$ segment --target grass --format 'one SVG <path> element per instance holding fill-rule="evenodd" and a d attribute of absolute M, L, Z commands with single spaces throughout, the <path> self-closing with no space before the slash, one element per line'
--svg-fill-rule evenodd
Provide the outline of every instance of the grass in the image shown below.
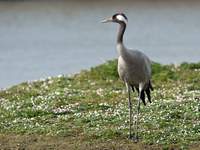
<path fill-rule="evenodd" d="M 47 136 L 69 139 L 70 143 L 74 149 L 84 149 L 84 144 L 93 149 L 101 149 L 105 148 L 112 149 L 129 149 L 136 148 L 138 145 L 127 140 L 128 134 L 128 114 L 127 97 L 124 85 L 119 79 L 116 69 L 117 65 L 116 59 L 114 60 L 80 73 L 72 76 L 61 75 L 57 77 L 51 77 L 32 82 L 27 82 L 17 85 L 5 90 L 0 91 L 0 138 L 5 139 L 7 135 L 12 137 L 18 135 L 25 137 L 30 135 Z M 153 103 L 146 106 L 141 105 L 140 126 L 140 142 L 142 149 L 148 147 L 154 147 L 167 149 L 173 147 L 180 149 L 195 148 L 200 147 L 200 63 L 191 63 L 193 64 L 184 63 L 178 66 L 170 65 L 161 65 L 157 63 L 152 63 L 153 73 L 152 81 L 155 89 L 152 94 L 152 99 Z M 136 107 L 136 93 L 131 96 Z M 0 142 L 0 146 L 3 144 L 6 148 L 6 143 Z"/>

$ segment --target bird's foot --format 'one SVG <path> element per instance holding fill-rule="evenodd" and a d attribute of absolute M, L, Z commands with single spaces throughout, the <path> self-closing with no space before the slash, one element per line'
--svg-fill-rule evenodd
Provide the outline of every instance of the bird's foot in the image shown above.
<path fill-rule="evenodd" d="M 139 138 L 137 134 L 134 138 L 134 142 L 137 143 L 139 142 Z"/>
<path fill-rule="evenodd" d="M 132 140 L 133 136 L 131 133 L 128 138 L 130 139 L 128 140 Z"/>
<path fill-rule="evenodd" d="M 135 143 L 139 142 L 139 138 L 138 135 L 129 135 L 129 139 L 135 142 Z"/>

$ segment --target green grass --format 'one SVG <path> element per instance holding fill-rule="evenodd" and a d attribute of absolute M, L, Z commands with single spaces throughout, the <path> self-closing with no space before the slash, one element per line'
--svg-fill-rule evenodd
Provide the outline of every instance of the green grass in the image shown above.
<path fill-rule="evenodd" d="M 0 134 L 6 135 L 9 134 L 33 134 L 70 137 L 81 137 L 82 141 L 96 140 L 101 145 L 101 141 L 114 140 L 123 140 L 128 138 L 128 116 L 127 95 L 123 83 L 119 80 L 117 72 L 117 61 L 114 60 L 93 68 L 88 71 L 84 71 L 71 77 L 63 75 L 33 82 L 19 84 L 8 89 L 0 91 Z M 169 65 L 161 65 L 155 62 L 153 65 L 153 74 L 152 81 L 155 89 L 152 93 L 152 99 L 153 103 L 146 106 L 141 105 L 140 124 L 140 133 L 141 143 L 148 145 L 159 145 L 164 148 L 168 148 L 172 145 L 175 145 L 182 149 L 195 144 L 200 144 L 200 63 L 191 63 L 193 64 L 184 63 L 179 66 Z M 136 107 L 136 92 L 131 96 Z"/>

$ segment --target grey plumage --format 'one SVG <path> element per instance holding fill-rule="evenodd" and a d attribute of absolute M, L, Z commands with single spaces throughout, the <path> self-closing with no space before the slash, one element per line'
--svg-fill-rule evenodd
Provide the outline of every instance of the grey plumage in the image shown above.
<path fill-rule="evenodd" d="M 151 78 L 151 63 L 148 57 L 139 51 L 135 50 L 129 50 L 124 47 L 124 45 L 122 49 L 122 46 L 117 46 L 118 51 L 121 51 L 119 52 L 118 65 L 118 72 L 120 77 L 123 81 L 128 83 L 132 88 L 133 89 L 135 88 L 139 94 L 139 84 L 142 84 L 141 98 L 144 104 L 146 104 L 145 101 L 145 94 L 146 92 L 149 101 L 151 102 L 150 94 L 150 90 L 153 90 L 150 80 Z"/>
<path fill-rule="evenodd" d="M 143 53 L 137 50 L 131 50 L 126 48 L 123 43 L 123 37 L 127 24 L 128 20 L 124 13 L 118 13 L 116 14 L 115 14 L 110 18 L 103 21 L 102 20 L 103 23 L 108 22 L 114 22 L 119 24 L 120 25 L 117 37 L 117 50 L 119 55 L 118 60 L 118 72 L 121 79 L 126 85 L 128 93 L 129 107 L 129 115 L 130 119 L 129 126 L 130 126 L 129 130 L 129 134 L 130 138 L 134 138 L 137 142 L 138 138 L 138 118 L 140 107 L 140 101 L 142 100 L 143 104 L 146 105 L 145 98 L 145 94 L 147 97 L 149 102 L 151 103 L 151 92 L 153 89 L 151 82 L 151 62 L 149 58 Z M 132 121 L 133 117 L 132 110 L 132 104 L 130 94 L 130 90 L 131 88 L 134 93 L 135 89 L 138 93 L 138 98 L 137 111 L 135 125 L 135 137 L 133 137 L 132 133 Z"/>

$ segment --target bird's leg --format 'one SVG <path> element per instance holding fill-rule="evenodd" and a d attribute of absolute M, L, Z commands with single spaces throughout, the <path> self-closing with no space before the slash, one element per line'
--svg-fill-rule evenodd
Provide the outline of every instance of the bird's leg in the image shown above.
<path fill-rule="evenodd" d="M 131 140 L 132 136 L 132 131 L 133 119 L 132 116 L 133 118 L 132 111 L 132 103 L 130 93 L 130 87 L 127 82 L 126 85 L 128 94 L 128 98 L 129 112 L 129 137 Z"/>
<path fill-rule="evenodd" d="M 142 93 L 139 93 L 138 102 L 137 107 L 137 111 L 135 123 L 135 139 L 137 143 L 138 140 L 138 122 L 139 118 L 140 104 L 140 94 Z"/>
<path fill-rule="evenodd" d="M 140 100 L 142 90 L 143 88 L 143 84 L 139 84 L 139 94 L 138 98 L 137 111 L 135 123 L 135 139 L 137 143 L 138 141 L 138 128 L 139 114 L 140 108 L 140 104 L 141 98 Z"/>

